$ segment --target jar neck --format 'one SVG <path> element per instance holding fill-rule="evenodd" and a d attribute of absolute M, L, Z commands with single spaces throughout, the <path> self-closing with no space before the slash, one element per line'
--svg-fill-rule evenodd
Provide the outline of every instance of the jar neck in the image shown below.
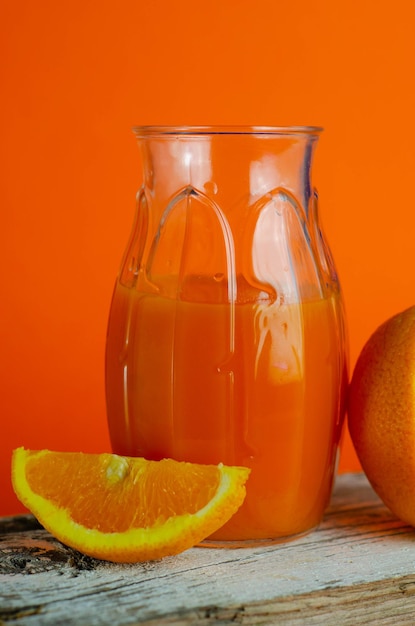
<path fill-rule="evenodd" d="M 156 193 L 158 198 L 167 200 L 179 190 L 189 187 L 207 195 L 219 203 L 228 203 L 231 197 L 235 201 L 241 198 L 250 198 L 254 201 L 278 188 L 285 189 L 298 199 L 306 211 L 312 187 L 311 178 L 311 169 L 314 150 L 318 137 L 318 132 L 251 133 L 247 132 L 222 133 L 214 132 L 184 133 L 172 131 L 168 133 L 154 132 L 136 134 L 141 151 L 144 187 L 150 192 Z"/>

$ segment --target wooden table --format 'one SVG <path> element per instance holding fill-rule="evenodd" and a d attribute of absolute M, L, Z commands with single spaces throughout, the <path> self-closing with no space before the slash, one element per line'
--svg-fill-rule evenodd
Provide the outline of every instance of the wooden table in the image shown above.
<path fill-rule="evenodd" d="M 115 626 L 144 624 L 149 626 L 230 625 L 345 625 L 356 626 L 362 624 L 390 625 L 415 624 L 415 531 L 395 518 L 375 495 L 362 474 L 351 474 L 338 477 L 330 507 L 320 528 L 307 536 L 290 543 L 238 550 L 194 548 L 180 555 L 153 562 L 131 565 L 117 565 L 95 560 L 68 549 L 55 540 L 29 515 L 0 519 L 0 624 L 18 626 Z"/>

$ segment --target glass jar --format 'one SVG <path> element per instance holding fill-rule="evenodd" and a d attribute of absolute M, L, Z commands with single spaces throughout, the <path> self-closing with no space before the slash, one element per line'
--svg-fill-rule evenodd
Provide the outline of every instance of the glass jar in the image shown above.
<path fill-rule="evenodd" d="M 316 191 L 310 178 L 314 149 L 321 130 L 313 127 L 139 127 L 134 129 L 142 156 L 143 184 L 138 193 L 135 221 L 117 279 L 110 312 L 106 354 L 106 395 L 109 427 L 114 453 L 158 460 L 166 457 L 201 463 L 250 466 L 246 500 L 239 511 L 211 540 L 232 542 L 281 541 L 307 532 L 320 522 L 330 497 L 344 418 L 347 377 L 347 344 L 341 291 L 333 260 L 319 221 Z"/>

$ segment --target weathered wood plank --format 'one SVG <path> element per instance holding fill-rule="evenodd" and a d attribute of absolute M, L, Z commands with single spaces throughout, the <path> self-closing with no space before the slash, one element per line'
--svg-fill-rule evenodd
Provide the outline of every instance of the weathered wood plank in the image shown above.
<path fill-rule="evenodd" d="M 195 548 L 175 557 L 156 562 L 131 565 L 116 565 L 88 558 L 63 546 L 42 529 L 31 516 L 0 520 L 0 625 L 12 622 L 21 626 L 55 626 L 60 624 L 82 626 L 115 626 L 168 624 L 172 626 L 188 626 L 194 624 L 327 624 L 355 624 L 361 622 L 380 624 L 415 624 L 415 531 L 395 518 L 373 493 L 364 476 L 359 474 L 339 477 L 330 507 L 320 528 L 295 542 L 235 550 Z"/>
<path fill-rule="evenodd" d="M 329 589 L 317 592 L 285 597 L 259 603 L 243 604 L 223 608 L 213 606 L 169 616 L 163 623 L 168 626 L 207 626 L 211 624 L 241 624 L 248 626 L 279 624 L 286 626 L 322 625 L 355 626 L 359 624 L 375 624 L 381 626 L 412 626 L 415 622 L 415 575 L 401 578 L 381 581 L 376 584 L 370 583 L 356 585 L 339 589 Z M 134 623 L 141 626 L 157 626 L 159 619 Z"/>

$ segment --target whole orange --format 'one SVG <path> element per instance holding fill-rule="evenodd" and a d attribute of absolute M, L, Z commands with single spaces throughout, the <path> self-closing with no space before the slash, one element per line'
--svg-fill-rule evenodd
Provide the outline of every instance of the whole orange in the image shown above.
<path fill-rule="evenodd" d="M 348 422 L 350 434 L 362 467 L 374 489 L 391 511 L 403 521 L 415 526 L 415 305 L 389 319 L 376 329 L 365 345 L 356 363 L 349 390 Z"/>

